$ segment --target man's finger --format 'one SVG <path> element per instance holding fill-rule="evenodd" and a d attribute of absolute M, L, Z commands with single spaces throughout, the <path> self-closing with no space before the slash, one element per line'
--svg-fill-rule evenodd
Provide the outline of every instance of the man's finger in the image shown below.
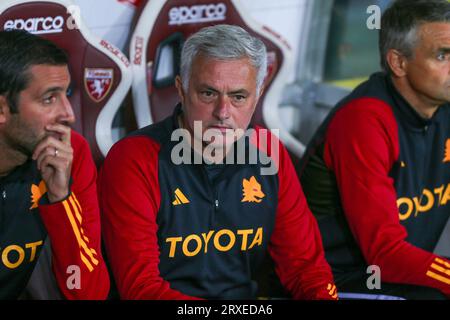
<path fill-rule="evenodd" d="M 50 157 L 54 157 L 58 158 L 71 160 L 72 158 L 72 152 L 68 152 L 65 150 L 58 149 L 54 147 L 50 146 L 46 147 L 48 148 L 43 149 L 41 153 L 36 157 L 37 165 L 38 169 L 41 170 L 42 164 L 41 164 L 43 159 L 48 156 Z"/>
<path fill-rule="evenodd" d="M 35 160 L 37 159 L 42 151 L 49 147 L 56 149 L 60 150 L 58 151 L 72 152 L 72 147 L 51 136 L 50 136 L 48 137 L 47 137 L 38 144 L 34 150 L 32 158 Z"/>
<path fill-rule="evenodd" d="M 54 124 L 52 125 L 47 125 L 46 128 L 47 131 L 52 132 L 58 133 L 60 135 L 60 139 L 59 140 L 66 144 L 70 144 L 71 142 L 71 128 L 65 125 L 61 124 Z"/>
<path fill-rule="evenodd" d="M 47 157 L 54 157 L 55 155 L 55 153 L 60 153 L 55 151 L 57 150 L 56 148 L 48 147 L 44 149 L 40 152 L 36 160 L 37 162 L 37 166 L 38 170 L 41 170 L 41 166 L 44 158 Z"/>
<path fill-rule="evenodd" d="M 51 167 L 55 170 L 61 172 L 65 172 L 70 165 L 70 163 L 69 159 L 64 158 L 56 157 L 52 155 L 46 155 L 41 158 L 40 165 L 40 169 L 38 170 L 43 171 L 47 167 Z"/>
<path fill-rule="evenodd" d="M 60 158 L 54 156 L 46 155 L 42 160 L 41 164 L 41 168 L 40 172 L 46 184 L 47 188 L 48 199 L 53 203 L 54 202 L 59 201 L 68 195 L 69 191 L 69 187 L 71 162 L 67 159 Z"/>

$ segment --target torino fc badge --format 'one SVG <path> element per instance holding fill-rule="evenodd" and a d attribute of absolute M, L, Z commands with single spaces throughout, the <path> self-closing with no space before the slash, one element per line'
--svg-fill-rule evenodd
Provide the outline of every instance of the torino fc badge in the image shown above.
<path fill-rule="evenodd" d="M 91 99 L 96 102 L 100 102 L 109 92 L 111 88 L 113 79 L 113 69 L 109 68 L 85 68 L 84 77 L 84 82 L 86 91 Z"/>

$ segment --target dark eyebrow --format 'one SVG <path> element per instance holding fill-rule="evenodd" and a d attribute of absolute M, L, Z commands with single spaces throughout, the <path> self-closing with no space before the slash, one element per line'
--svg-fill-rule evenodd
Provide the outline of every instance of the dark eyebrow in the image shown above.
<path fill-rule="evenodd" d="M 238 94 L 249 95 L 249 93 L 247 90 L 243 89 L 237 89 L 239 90 L 234 90 L 226 93 L 229 95 L 234 95 Z M 220 91 L 210 86 L 206 85 L 200 85 L 200 90 L 206 90 L 214 92 L 219 94 L 220 92 Z"/>
<path fill-rule="evenodd" d="M 446 53 L 444 54 L 450 53 L 450 48 L 448 47 L 441 47 L 443 48 L 439 48 L 438 51 L 439 52 Z"/>
<path fill-rule="evenodd" d="M 201 91 L 205 90 L 212 91 L 216 93 L 218 93 L 220 92 L 216 89 L 207 85 L 203 84 L 199 86 L 200 90 L 203 90 Z"/>
<path fill-rule="evenodd" d="M 42 93 L 42 95 L 45 95 L 49 93 L 58 92 L 64 91 L 66 90 L 62 87 L 56 86 L 58 87 L 51 87 L 47 89 L 47 90 Z"/>
<path fill-rule="evenodd" d="M 247 90 L 243 89 L 238 89 L 240 90 L 236 90 L 229 92 L 228 93 L 228 94 L 233 95 L 241 94 L 245 95 L 249 95 L 249 92 Z"/>

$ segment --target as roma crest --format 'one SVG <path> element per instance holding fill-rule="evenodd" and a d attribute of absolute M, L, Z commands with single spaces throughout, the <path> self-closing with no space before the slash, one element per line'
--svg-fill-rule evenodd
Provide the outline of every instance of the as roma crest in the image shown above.
<path fill-rule="evenodd" d="M 113 79 L 113 69 L 99 68 L 85 68 L 84 77 L 84 82 L 86 91 L 91 99 L 97 102 L 99 102 L 104 99 L 109 92 L 111 88 Z"/>

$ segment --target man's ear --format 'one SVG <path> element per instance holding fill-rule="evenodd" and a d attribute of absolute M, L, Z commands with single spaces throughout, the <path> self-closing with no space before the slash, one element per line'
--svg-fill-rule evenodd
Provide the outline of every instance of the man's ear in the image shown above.
<path fill-rule="evenodd" d="M 182 84 L 181 77 L 178 75 L 177 74 L 175 81 L 175 85 L 177 89 L 178 94 L 180 98 L 181 104 L 184 105 L 185 99 L 185 95 L 184 90 Z"/>
<path fill-rule="evenodd" d="M 4 124 L 7 120 L 10 114 L 10 111 L 8 103 L 5 95 L 0 95 L 0 124 Z"/>
<path fill-rule="evenodd" d="M 406 57 L 398 51 L 394 49 L 389 49 L 386 55 L 386 60 L 393 74 L 397 77 L 404 77 L 407 73 L 407 67 L 408 61 Z"/>

